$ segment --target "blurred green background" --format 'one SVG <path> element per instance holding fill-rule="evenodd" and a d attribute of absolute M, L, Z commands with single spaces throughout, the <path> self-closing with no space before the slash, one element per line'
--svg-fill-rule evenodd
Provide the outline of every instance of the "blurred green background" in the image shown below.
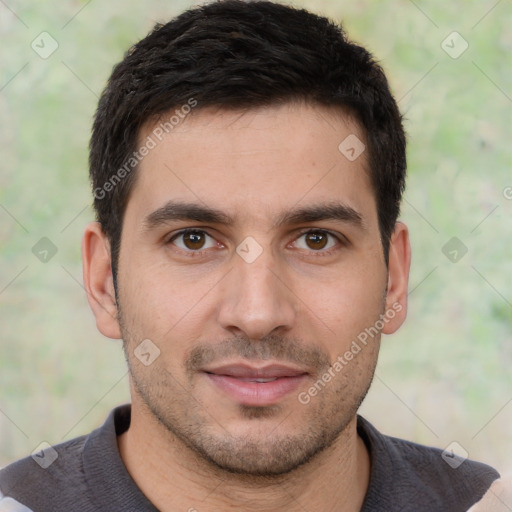
<path fill-rule="evenodd" d="M 373 51 L 386 71 L 405 119 L 409 140 L 409 177 L 401 216 L 411 229 L 413 253 L 408 320 L 400 332 L 384 339 L 376 378 L 361 412 L 383 432 L 443 448 L 456 440 L 470 455 L 503 471 L 512 469 L 512 262 L 511 83 L 512 11 L 510 1 L 304 0 L 293 2 L 344 23 L 349 36 Z M 185 0 L 133 2 L 109 1 L 24 2 L 9 0 L 0 3 L 0 262 L 0 466 L 31 452 L 44 440 L 52 444 L 86 433 L 100 424 L 113 406 L 129 400 L 127 375 L 120 343 L 99 335 L 82 286 L 80 244 L 84 225 L 93 218 L 87 170 L 87 149 L 93 113 L 110 71 L 129 46 L 144 36 L 156 21 L 166 21 L 194 3 Z M 58 252 L 45 263 L 36 258 L 32 248 L 43 237 L 49 238 Z M 44 59 L 38 53 L 51 51 L 52 38 L 59 47 Z"/>

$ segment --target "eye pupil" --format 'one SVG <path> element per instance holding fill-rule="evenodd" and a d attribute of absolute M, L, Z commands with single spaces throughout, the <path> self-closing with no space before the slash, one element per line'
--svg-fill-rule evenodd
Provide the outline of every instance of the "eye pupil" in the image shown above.
<path fill-rule="evenodd" d="M 185 247 L 190 251 L 195 252 L 202 249 L 204 247 L 206 239 L 206 233 L 199 231 L 190 231 L 188 232 L 182 232 L 180 236 Z M 306 244 L 309 248 L 318 252 L 325 248 L 329 241 L 330 234 L 320 231 L 310 231 L 303 234 L 306 240 Z"/>
<path fill-rule="evenodd" d="M 204 238 L 202 241 L 203 235 L 199 233 L 187 233 L 183 235 L 184 242 L 186 246 L 190 249 L 199 249 L 203 246 L 204 242 Z M 190 242 L 192 245 L 191 247 L 189 244 Z"/>
<path fill-rule="evenodd" d="M 312 242 L 313 243 L 313 247 L 311 248 L 319 249 L 323 249 L 325 246 L 327 242 L 327 236 L 323 233 L 308 233 L 306 238 L 307 238 L 308 243 Z"/>

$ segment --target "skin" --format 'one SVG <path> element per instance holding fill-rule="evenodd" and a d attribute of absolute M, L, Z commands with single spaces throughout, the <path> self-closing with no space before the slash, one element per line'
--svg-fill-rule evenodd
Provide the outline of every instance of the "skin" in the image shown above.
<path fill-rule="evenodd" d="M 495 480 L 481 500 L 470 508 L 467 512 L 506 512 L 512 509 L 512 475 L 509 474 L 499 479 Z"/>
<path fill-rule="evenodd" d="M 369 483 L 369 455 L 356 430 L 356 412 L 371 383 L 378 355 L 380 334 L 372 338 L 306 405 L 298 400 L 299 392 L 307 392 L 349 348 L 359 333 L 372 326 L 388 309 L 396 312 L 381 331 L 389 335 L 398 329 L 406 317 L 410 250 L 407 226 L 398 221 L 391 240 L 388 268 L 383 255 L 374 193 L 367 173 L 365 152 L 353 162 L 340 153 L 338 146 L 350 133 L 365 141 L 360 126 L 341 111 L 315 105 L 292 103 L 242 112 L 202 109 L 188 116 L 143 159 L 125 211 L 118 269 L 118 302 L 113 289 L 109 242 L 96 222 L 87 226 L 83 240 L 84 284 L 99 329 L 106 337 L 123 339 L 131 375 L 132 421 L 129 430 L 118 438 L 121 457 L 137 485 L 159 510 L 257 511 L 360 510 Z M 273 362 L 298 365 L 308 374 L 298 388 L 271 405 L 258 407 L 244 406 L 216 386 L 199 369 L 208 362 L 218 365 L 235 361 L 263 366 Z M 166 221 L 148 229 L 146 217 L 170 200 L 181 200 L 219 209 L 233 217 L 234 225 L 182 220 Z M 281 211 L 339 201 L 359 213 L 362 224 L 332 219 L 273 226 Z M 143 339 L 149 339 L 161 353 L 148 367 L 141 363 L 134 352 Z M 263 252 L 249 264 L 235 250 L 249 236 L 256 240 Z M 197 238 L 174 237 L 181 229 L 194 227 L 205 232 Z M 311 240 L 302 231 L 328 230 L 337 238 L 325 236 Z M 142 128 L 139 139 L 144 142 L 153 126 Z"/>

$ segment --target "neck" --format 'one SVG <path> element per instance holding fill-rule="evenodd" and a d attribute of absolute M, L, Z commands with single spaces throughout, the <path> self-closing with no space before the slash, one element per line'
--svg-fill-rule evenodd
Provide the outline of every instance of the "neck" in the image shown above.
<path fill-rule="evenodd" d="M 356 429 L 356 416 L 351 421 L 337 439 L 334 444 L 289 474 L 275 477 L 260 477 L 234 474 L 218 468 L 198 455 L 167 430 L 140 404 L 133 403 L 130 428 L 117 439 L 122 460 L 134 481 L 147 498 L 162 512 L 207 510 L 211 512 L 221 512 L 237 509 L 249 512 L 301 512 L 305 510 L 348 511 L 360 511 L 369 482 L 370 463 L 367 450 Z"/>

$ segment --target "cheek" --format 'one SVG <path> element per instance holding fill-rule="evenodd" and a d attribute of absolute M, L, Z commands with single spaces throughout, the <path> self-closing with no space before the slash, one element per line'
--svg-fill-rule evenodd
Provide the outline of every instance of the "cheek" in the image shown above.
<path fill-rule="evenodd" d="M 319 318 L 327 333 L 327 339 L 331 340 L 331 346 L 327 348 L 331 354 L 338 353 L 343 350 L 362 332 L 366 329 L 374 326 L 379 317 L 383 313 L 384 305 L 385 279 L 381 278 L 352 274 L 349 278 L 340 278 L 338 283 L 325 286 L 319 286 L 306 294 L 304 289 L 301 293 L 307 298 L 306 302 L 313 321 L 318 324 Z"/>
<path fill-rule="evenodd" d="M 138 257 L 134 254 L 120 269 L 119 278 L 121 303 L 124 323 L 131 332 L 137 333 L 138 337 L 142 336 L 153 340 L 165 349 L 169 347 L 170 342 L 177 337 L 185 343 L 184 337 L 194 339 L 199 336 L 202 324 L 202 318 L 207 301 L 205 300 L 218 281 L 218 275 L 213 273 L 199 275 L 179 266 L 172 268 L 165 262 L 151 263 L 150 257 Z"/>

